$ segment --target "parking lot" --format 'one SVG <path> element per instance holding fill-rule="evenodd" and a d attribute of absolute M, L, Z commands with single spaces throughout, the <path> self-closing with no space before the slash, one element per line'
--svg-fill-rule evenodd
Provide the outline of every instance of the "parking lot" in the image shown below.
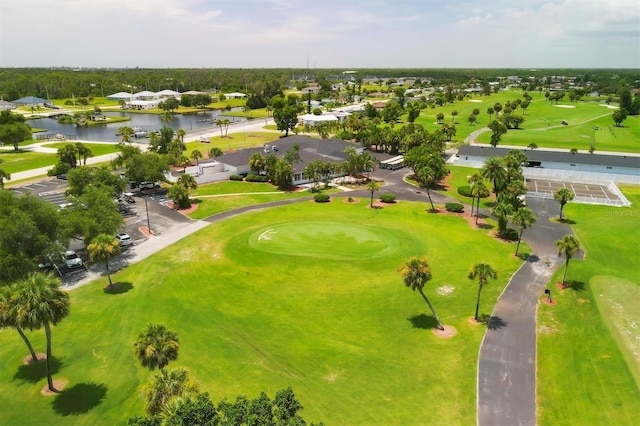
<path fill-rule="evenodd" d="M 119 269 L 127 264 L 127 260 L 135 255 L 136 246 L 150 238 L 143 232 L 149 224 L 154 235 L 158 236 L 191 222 L 190 219 L 170 208 L 165 189 L 156 189 L 136 193 L 133 197 L 134 203 L 123 202 L 122 204 L 127 210 L 122 212 L 125 226 L 119 231 L 129 234 L 133 241 L 133 246 L 123 247 L 122 254 L 110 262 L 110 269 L 115 270 Z M 64 205 L 68 201 L 64 195 L 67 185 L 67 181 L 56 178 L 49 178 L 38 182 L 19 187 L 10 188 L 15 194 L 20 195 L 28 192 L 37 197 L 41 198 L 57 207 Z M 86 267 L 66 268 L 61 268 L 63 286 L 72 285 L 77 282 L 85 279 L 90 275 L 98 276 L 104 269 L 103 265 L 92 265 L 89 271 Z M 81 240 L 72 240 L 68 249 L 75 250 L 86 262 L 88 261 L 86 248 Z"/>

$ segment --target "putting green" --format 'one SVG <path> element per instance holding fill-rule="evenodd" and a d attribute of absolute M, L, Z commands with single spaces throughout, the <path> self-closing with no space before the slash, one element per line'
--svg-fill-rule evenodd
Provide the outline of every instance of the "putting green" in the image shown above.
<path fill-rule="evenodd" d="M 267 253 L 336 259 L 368 259 L 390 255 L 401 249 L 403 241 L 411 240 L 411 236 L 401 231 L 379 227 L 337 222 L 291 222 L 264 227 L 249 236 L 249 244 L 254 248 Z"/>

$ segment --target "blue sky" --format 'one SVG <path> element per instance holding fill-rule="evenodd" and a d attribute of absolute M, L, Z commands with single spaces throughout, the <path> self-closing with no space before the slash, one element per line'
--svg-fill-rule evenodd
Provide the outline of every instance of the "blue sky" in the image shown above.
<path fill-rule="evenodd" d="M 39 66 L 110 67 L 228 67 L 363 68 L 370 67 L 393 68 L 415 67 L 426 68 L 490 67 L 539 68 L 640 68 L 640 2 L 636 0 L 490 0 L 480 1 L 452 0 L 73 0 L 2 0 L 0 4 L 0 67 Z"/>

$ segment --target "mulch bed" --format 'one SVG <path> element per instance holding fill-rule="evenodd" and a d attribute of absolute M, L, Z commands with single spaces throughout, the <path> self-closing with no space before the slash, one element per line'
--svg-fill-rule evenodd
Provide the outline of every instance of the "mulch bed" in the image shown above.
<path fill-rule="evenodd" d="M 433 329 L 433 333 L 438 337 L 444 339 L 448 339 L 453 337 L 457 334 L 457 330 L 455 327 L 447 325 L 443 325 L 444 329 L 445 330 L 441 330 L 437 328 L 437 327 Z"/>
<path fill-rule="evenodd" d="M 31 365 L 31 364 L 43 362 L 46 358 L 46 354 L 42 353 L 36 353 L 36 362 L 32 361 L 32 358 L 30 354 L 24 357 L 23 360 L 23 364 L 26 365 Z"/>
<path fill-rule="evenodd" d="M 56 392 L 49 391 L 48 384 L 45 384 L 43 388 L 41 389 L 40 393 L 45 396 L 49 396 L 58 395 L 60 391 L 61 391 L 65 388 L 68 383 L 68 381 L 64 380 L 53 380 L 53 387 L 58 391 Z"/>

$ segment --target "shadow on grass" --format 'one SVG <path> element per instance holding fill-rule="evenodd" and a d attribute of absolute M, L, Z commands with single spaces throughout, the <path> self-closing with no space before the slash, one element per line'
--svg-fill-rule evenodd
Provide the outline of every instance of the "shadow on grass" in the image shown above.
<path fill-rule="evenodd" d="M 493 316 L 486 314 L 480 316 L 480 321 L 486 325 L 488 329 L 493 330 L 497 330 L 505 327 L 509 324 L 498 316 Z"/>
<path fill-rule="evenodd" d="M 576 221 L 569 219 L 565 218 L 563 219 L 559 219 L 558 222 L 560 223 L 573 225 L 577 223 Z"/>
<path fill-rule="evenodd" d="M 90 383 L 79 383 L 69 388 L 62 390 L 56 397 L 52 403 L 52 407 L 57 414 L 64 416 L 83 414 L 89 411 L 101 403 L 105 397 L 107 392 L 107 388 L 104 384 Z"/>
<path fill-rule="evenodd" d="M 132 289 L 134 287 L 132 283 L 128 282 L 117 282 L 115 283 L 114 283 L 110 286 L 108 285 L 103 289 L 104 293 L 109 294 L 121 294 L 126 293 Z"/>
<path fill-rule="evenodd" d="M 437 322 L 433 316 L 429 316 L 425 314 L 422 314 L 407 318 L 414 328 L 427 329 L 435 329 L 437 326 Z"/>
<path fill-rule="evenodd" d="M 32 364 L 23 365 L 19 366 L 17 371 L 14 376 L 14 379 L 16 379 L 32 383 L 36 383 L 47 377 L 46 372 L 46 361 L 42 359 L 42 361 Z M 52 355 L 50 365 L 51 363 L 51 374 L 55 375 L 60 369 L 62 362 Z"/>
<path fill-rule="evenodd" d="M 575 291 L 584 291 L 585 289 L 585 283 L 580 281 L 571 280 L 569 281 L 565 281 L 564 285 L 562 287 L 566 289 L 571 289 Z"/>

